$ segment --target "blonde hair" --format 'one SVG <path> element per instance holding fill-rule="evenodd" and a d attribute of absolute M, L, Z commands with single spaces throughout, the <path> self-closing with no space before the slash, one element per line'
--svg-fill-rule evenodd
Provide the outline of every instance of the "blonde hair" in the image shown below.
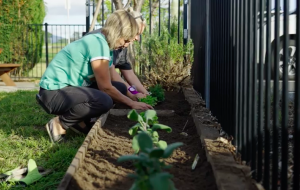
<path fill-rule="evenodd" d="M 132 7 L 130 7 L 126 10 L 135 18 L 137 19 L 136 20 L 137 24 L 138 22 L 139 28 L 139 32 L 143 26 L 145 29 L 146 25 L 146 22 L 141 19 L 142 18 L 136 18 L 136 17 L 142 16 L 142 14 L 140 12 L 134 11 Z"/>
<path fill-rule="evenodd" d="M 104 26 L 101 30 L 104 33 L 110 49 L 112 49 L 116 48 L 116 41 L 122 38 L 124 38 L 124 40 L 130 40 L 135 38 L 135 37 L 139 32 L 139 26 L 133 16 L 128 12 L 124 10 L 117 10 L 108 17 Z"/>

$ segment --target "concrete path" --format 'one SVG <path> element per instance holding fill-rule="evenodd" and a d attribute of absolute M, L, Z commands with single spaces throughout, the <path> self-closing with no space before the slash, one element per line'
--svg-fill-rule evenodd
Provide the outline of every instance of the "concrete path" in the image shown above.
<path fill-rule="evenodd" d="M 0 82 L 0 92 L 14 92 L 18 90 L 38 90 L 39 88 L 39 87 L 38 83 L 32 82 L 15 82 L 16 86 L 7 86 L 3 83 L 5 82 Z"/>

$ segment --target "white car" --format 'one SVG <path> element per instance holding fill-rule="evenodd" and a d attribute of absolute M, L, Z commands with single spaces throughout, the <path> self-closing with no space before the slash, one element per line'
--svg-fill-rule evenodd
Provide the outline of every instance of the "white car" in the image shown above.
<path fill-rule="evenodd" d="M 296 11 L 295 4 L 292 3 L 297 1 L 293 0 L 290 0 L 290 5 L 289 20 L 289 29 L 288 34 L 290 39 L 288 48 L 289 50 L 288 75 L 288 79 L 291 80 L 295 80 L 296 57 L 296 53 L 295 55 L 296 49 Z M 280 21 L 279 34 L 280 38 L 279 57 L 279 79 L 282 79 L 283 75 L 283 59 L 284 61 L 283 53 L 283 49 L 284 31 L 283 12 L 281 9 L 280 14 Z M 274 75 L 274 69 L 275 39 L 275 12 L 276 11 L 272 10 L 271 15 L 271 58 L 272 56 L 271 63 L 271 79 L 273 79 Z M 264 30 L 264 51 L 265 53 L 266 51 L 266 18 L 267 16 L 265 11 Z M 257 39 L 258 42 L 257 47 L 258 52 L 257 55 L 257 63 L 259 63 L 259 35 L 260 29 L 258 28 Z M 263 58 L 264 62 L 265 60 L 265 55 L 267 54 L 264 53 Z M 259 21 L 258 20 L 258 25 L 259 26 Z M 258 18 L 259 20 L 259 15 L 258 14 Z"/>

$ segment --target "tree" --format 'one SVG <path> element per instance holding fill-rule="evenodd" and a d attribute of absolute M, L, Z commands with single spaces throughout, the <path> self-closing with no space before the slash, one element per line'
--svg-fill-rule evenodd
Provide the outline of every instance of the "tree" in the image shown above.
<path fill-rule="evenodd" d="M 0 28 L 1 26 L 0 35 L 0 48 L 3 48 L 3 51 L 0 55 L 0 61 L 6 63 L 18 63 L 22 64 L 21 70 L 27 70 L 31 68 L 38 62 L 41 57 L 42 53 L 42 47 L 44 39 L 42 30 L 43 26 L 42 24 L 45 16 L 45 6 L 43 0 L 0 0 Z"/>

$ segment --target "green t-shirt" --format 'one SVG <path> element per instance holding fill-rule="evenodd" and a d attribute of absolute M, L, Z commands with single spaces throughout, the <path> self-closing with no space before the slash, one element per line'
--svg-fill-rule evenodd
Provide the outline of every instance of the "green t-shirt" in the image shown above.
<path fill-rule="evenodd" d="M 55 90 L 63 88 L 67 86 L 87 86 L 91 84 L 91 79 L 95 77 L 91 66 L 91 62 L 95 60 L 102 59 L 110 61 L 109 63 L 109 67 L 113 66 L 112 65 L 112 51 L 110 51 L 108 44 L 105 39 L 105 37 L 100 33 L 85 36 L 82 38 L 69 44 L 65 47 L 58 53 L 56 55 L 50 63 L 42 77 L 40 82 L 40 86 L 45 89 L 50 90 Z"/>

